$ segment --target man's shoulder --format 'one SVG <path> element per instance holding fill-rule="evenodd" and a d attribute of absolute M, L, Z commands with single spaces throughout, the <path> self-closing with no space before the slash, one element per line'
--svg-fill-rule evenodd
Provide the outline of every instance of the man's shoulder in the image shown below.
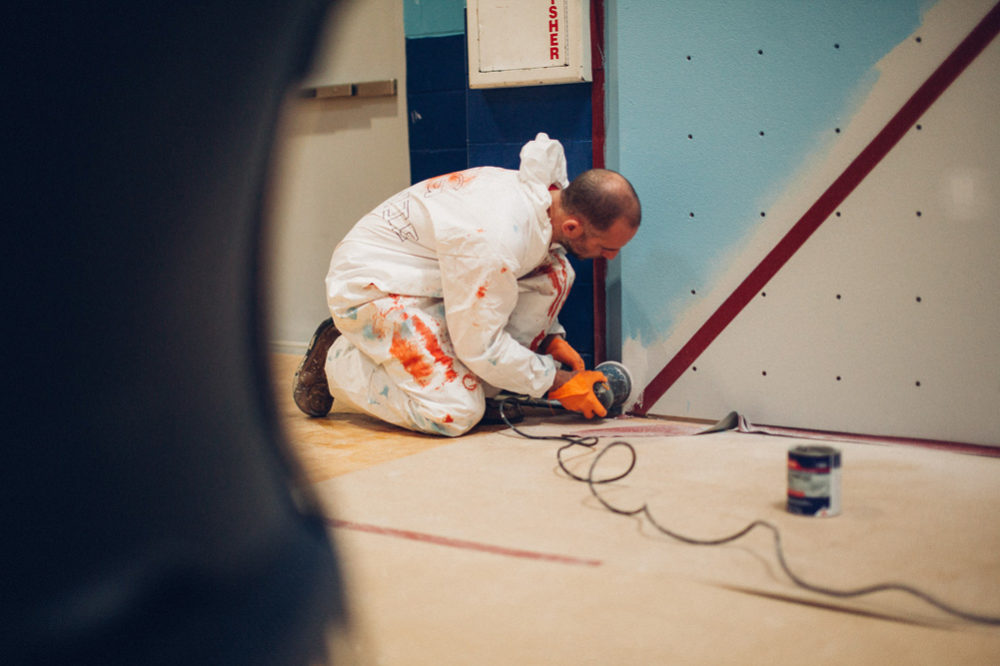
<path fill-rule="evenodd" d="M 414 184 L 407 190 L 411 194 L 428 200 L 443 195 L 473 192 L 486 187 L 493 187 L 516 183 L 518 171 L 492 166 L 478 166 L 429 178 Z"/>

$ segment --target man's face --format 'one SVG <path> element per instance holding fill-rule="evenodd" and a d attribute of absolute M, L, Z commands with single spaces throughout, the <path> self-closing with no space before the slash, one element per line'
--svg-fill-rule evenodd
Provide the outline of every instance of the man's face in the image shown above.
<path fill-rule="evenodd" d="M 609 260 L 614 258 L 618 253 L 636 234 L 638 228 L 634 228 L 624 219 L 618 219 L 606 231 L 602 231 L 592 226 L 588 223 L 582 223 L 582 232 L 574 238 L 566 238 L 563 242 L 569 252 L 578 259 L 591 259 L 601 257 Z"/>

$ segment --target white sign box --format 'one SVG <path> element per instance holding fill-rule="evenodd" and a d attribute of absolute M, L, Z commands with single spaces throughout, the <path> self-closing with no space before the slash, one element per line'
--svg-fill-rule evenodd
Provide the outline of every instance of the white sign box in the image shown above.
<path fill-rule="evenodd" d="M 591 81 L 589 0 L 467 0 L 467 27 L 470 88 L 479 88 L 580 82 Z"/>

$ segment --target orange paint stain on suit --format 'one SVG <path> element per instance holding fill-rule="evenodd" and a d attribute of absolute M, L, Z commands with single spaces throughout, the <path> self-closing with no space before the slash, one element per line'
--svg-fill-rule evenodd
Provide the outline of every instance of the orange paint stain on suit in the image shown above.
<path fill-rule="evenodd" d="M 434 367 L 425 359 L 421 349 L 408 340 L 403 338 L 397 330 L 393 335 L 390 353 L 401 362 L 404 368 L 420 386 L 425 386 L 429 383 Z"/>
<path fill-rule="evenodd" d="M 455 172 L 434 178 L 428 181 L 425 186 L 425 196 L 429 196 L 438 192 L 445 190 L 457 191 L 475 179 L 475 168 L 463 171 Z"/>
<path fill-rule="evenodd" d="M 537 351 L 541 343 L 547 335 L 547 331 L 543 330 L 533 339 L 528 348 L 532 351 Z"/>
<path fill-rule="evenodd" d="M 447 354 L 443 350 L 437 337 L 431 329 L 420 319 L 414 318 L 411 322 L 422 338 L 426 348 L 433 358 L 435 363 L 439 364 L 445 368 L 445 377 L 448 382 L 455 380 L 458 376 L 454 368 L 453 359 Z"/>
<path fill-rule="evenodd" d="M 568 281 L 568 275 L 564 260 L 558 258 L 559 266 L 558 270 L 551 264 L 547 264 L 539 267 L 538 272 L 548 277 L 556 294 L 556 298 L 552 302 L 547 313 L 551 318 L 558 313 L 565 297 L 566 286 Z"/>
<path fill-rule="evenodd" d="M 373 335 L 379 339 L 385 338 L 387 324 L 386 323 L 387 315 L 395 311 L 403 308 L 399 294 L 387 294 L 393 303 L 390 306 L 375 312 L 371 319 L 371 327 Z M 404 313 L 402 318 L 406 319 L 407 315 Z"/>

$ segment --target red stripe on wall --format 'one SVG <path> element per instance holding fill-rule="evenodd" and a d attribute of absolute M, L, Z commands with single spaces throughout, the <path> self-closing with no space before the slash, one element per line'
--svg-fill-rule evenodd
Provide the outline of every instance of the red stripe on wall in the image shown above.
<path fill-rule="evenodd" d="M 986 47 L 1000 31 L 1000 4 L 997 4 L 921 86 L 871 142 L 807 211 L 790 230 L 645 388 L 634 413 L 642 416 L 653 406 L 819 227 L 890 151 L 913 125 Z"/>
<path fill-rule="evenodd" d="M 590 4 L 590 30 L 592 78 L 591 104 L 592 108 L 592 168 L 605 168 L 605 142 L 606 132 L 605 109 L 604 31 L 605 7 L 604 0 L 592 0 Z M 606 303 L 606 260 L 600 257 L 593 260 L 594 363 L 595 366 L 606 360 L 607 351 L 606 334 L 607 326 Z"/>
<path fill-rule="evenodd" d="M 590 35 L 592 78 L 592 168 L 605 168 L 605 81 L 604 58 L 605 0 L 592 0 L 590 4 Z"/>

